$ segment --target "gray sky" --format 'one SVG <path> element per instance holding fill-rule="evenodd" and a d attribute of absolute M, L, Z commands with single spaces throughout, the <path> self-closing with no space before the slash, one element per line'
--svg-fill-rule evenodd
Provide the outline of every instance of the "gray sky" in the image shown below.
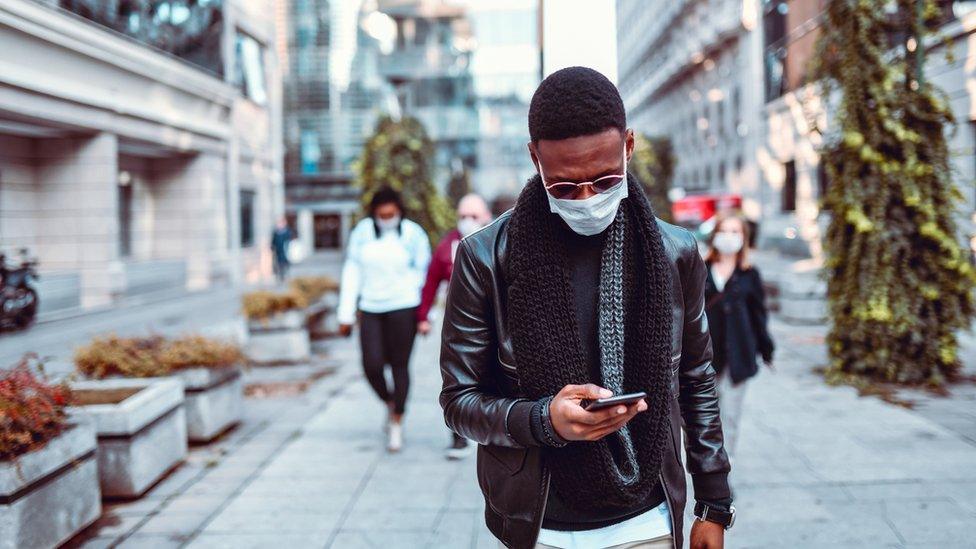
<path fill-rule="evenodd" d="M 543 0 L 544 71 L 546 75 L 568 66 L 581 65 L 590 67 L 600 71 L 616 84 L 617 78 L 615 0 Z"/>

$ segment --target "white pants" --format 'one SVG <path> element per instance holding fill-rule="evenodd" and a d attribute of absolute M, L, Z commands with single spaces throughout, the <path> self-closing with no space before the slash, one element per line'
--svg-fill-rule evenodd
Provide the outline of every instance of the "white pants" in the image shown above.
<path fill-rule="evenodd" d="M 733 453 L 737 441 L 740 422 L 743 410 L 745 391 L 748 380 L 737 384 L 733 384 L 727 370 L 719 376 L 717 389 L 719 398 L 720 414 L 722 422 L 724 438 L 724 446 L 729 456 Z"/>
<path fill-rule="evenodd" d="M 626 543 L 604 548 L 601 549 L 673 549 L 673 539 L 670 534 L 665 536 L 660 537 L 650 540 L 645 540 Z M 558 549 L 547 545 L 537 544 L 534 549 Z"/>

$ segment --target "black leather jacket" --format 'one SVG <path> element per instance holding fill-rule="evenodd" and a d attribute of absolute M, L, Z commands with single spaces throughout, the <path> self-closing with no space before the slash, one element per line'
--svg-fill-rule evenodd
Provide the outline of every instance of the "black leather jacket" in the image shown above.
<path fill-rule="evenodd" d="M 441 363 L 443 386 L 440 399 L 448 426 L 459 434 L 478 443 L 477 477 L 486 501 L 486 524 L 507 547 L 533 548 L 540 529 L 549 490 L 549 473 L 544 462 L 548 448 L 522 446 L 509 432 L 510 413 L 517 402 L 525 400 L 518 389 L 518 370 L 507 325 L 507 288 L 505 266 L 509 212 L 485 228 L 462 240 L 457 250 L 442 332 Z M 686 485 L 680 454 L 680 425 L 686 430 L 686 454 L 697 500 L 721 500 L 730 496 L 727 478 L 730 467 L 723 445 L 710 342 L 703 297 L 706 272 L 693 236 L 686 230 L 658 221 L 674 272 L 672 376 L 671 444 L 662 466 L 661 479 L 669 505 L 676 548 L 681 547 Z"/>

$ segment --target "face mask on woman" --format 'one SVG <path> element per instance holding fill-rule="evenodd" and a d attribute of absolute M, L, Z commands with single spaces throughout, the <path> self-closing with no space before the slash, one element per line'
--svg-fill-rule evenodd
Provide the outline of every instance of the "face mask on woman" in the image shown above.
<path fill-rule="evenodd" d="M 381 232 L 384 232 L 397 229 L 401 221 L 401 215 L 397 215 L 387 219 L 375 218 L 375 221 Z"/>
<path fill-rule="evenodd" d="M 721 254 L 729 255 L 738 253 L 743 247 L 744 243 L 742 234 L 733 232 L 717 232 L 713 240 L 713 245 Z"/>

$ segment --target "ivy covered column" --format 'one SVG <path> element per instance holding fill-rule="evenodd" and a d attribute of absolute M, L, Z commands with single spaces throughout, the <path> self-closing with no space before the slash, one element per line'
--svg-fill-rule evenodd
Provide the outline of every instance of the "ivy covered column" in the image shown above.
<path fill-rule="evenodd" d="M 433 181 L 432 163 L 434 154 L 434 146 L 420 121 L 411 117 L 405 117 L 399 120 L 386 116 L 379 120 L 373 134 L 365 144 L 362 154 L 355 167 L 356 177 L 355 183 L 362 189 L 362 205 L 367 207 L 374 193 L 386 185 L 401 193 L 405 210 L 404 215 L 422 226 L 435 244 L 455 223 L 455 214 L 445 198 L 438 191 Z"/>
<path fill-rule="evenodd" d="M 827 137 L 823 158 L 831 184 L 825 201 L 833 216 L 825 240 L 829 306 L 832 324 L 828 339 L 830 358 L 828 377 L 834 381 L 861 382 L 872 380 L 940 386 L 960 369 L 956 331 L 968 327 L 974 312 L 974 269 L 959 241 L 954 216 L 961 196 L 952 181 L 945 131 L 953 124 L 947 98 L 920 76 L 921 51 L 927 30 L 936 27 L 939 12 L 932 0 L 830 0 L 827 4 L 816 73 L 823 83 L 824 96 L 838 99 L 834 111 L 836 132 Z"/>

